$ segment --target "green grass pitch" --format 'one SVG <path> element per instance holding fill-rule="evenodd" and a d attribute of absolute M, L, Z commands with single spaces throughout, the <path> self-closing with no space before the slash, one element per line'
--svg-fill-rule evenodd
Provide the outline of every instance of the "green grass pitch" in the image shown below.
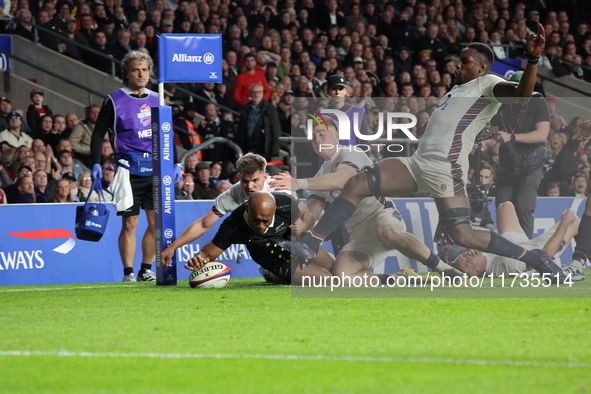
<path fill-rule="evenodd" d="M 518 289 L 511 293 L 496 292 L 511 298 L 461 298 L 452 291 L 441 290 L 437 298 L 293 298 L 290 287 L 265 285 L 261 279 L 234 279 L 224 289 L 191 289 L 185 280 L 175 287 L 161 287 L 148 283 L 0 288 L 0 392 L 157 393 L 568 393 L 591 392 L 591 304 L 588 298 L 533 298 L 536 289 Z M 578 294 L 589 293 L 589 276 L 586 281 L 576 283 Z"/>

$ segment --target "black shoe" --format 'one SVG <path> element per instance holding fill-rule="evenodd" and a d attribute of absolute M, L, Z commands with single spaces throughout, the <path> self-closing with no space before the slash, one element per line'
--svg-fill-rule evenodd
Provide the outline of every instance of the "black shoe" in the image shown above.
<path fill-rule="evenodd" d="M 548 280 L 553 284 L 562 283 L 566 280 L 566 276 L 560 267 L 552 261 L 547 252 L 541 249 L 534 249 L 530 251 L 539 256 L 538 266 L 533 268 L 542 275 L 547 274 L 546 277 L 549 276 Z"/>
<path fill-rule="evenodd" d="M 306 245 L 302 243 L 285 240 L 277 242 L 270 242 L 265 245 L 270 249 L 270 254 L 276 254 L 281 258 L 287 261 L 293 262 L 302 267 L 312 264 L 316 257 L 316 254 Z"/>

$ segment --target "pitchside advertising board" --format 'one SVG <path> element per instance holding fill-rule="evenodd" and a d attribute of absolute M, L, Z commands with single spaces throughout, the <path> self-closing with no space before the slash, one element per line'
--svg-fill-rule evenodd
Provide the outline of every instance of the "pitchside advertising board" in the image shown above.
<path fill-rule="evenodd" d="M 493 63 L 490 70 L 491 72 L 501 76 L 508 79 L 517 71 L 522 70 L 522 59 L 502 59 L 503 62 L 496 60 Z"/>
<path fill-rule="evenodd" d="M 0 286 L 19 285 L 104 283 L 121 281 L 123 274 L 117 243 L 122 220 L 110 220 L 103 238 L 98 242 L 89 242 L 76 239 L 74 233 L 75 204 L 0 205 Z M 395 202 L 407 225 L 407 229 L 434 250 L 433 234 L 438 222 L 437 210 L 432 199 L 396 199 Z M 566 198 L 540 198 L 535 213 L 536 217 L 534 235 L 539 235 L 556 223 L 565 209 L 573 209 L 580 217 L 584 210 L 584 199 Z M 232 245 L 218 260 L 228 264 L 231 268 L 233 277 L 258 277 L 257 264 L 253 262 L 243 245 Z M 203 216 L 213 205 L 213 201 L 181 201 L 176 203 L 176 227 L 182 231 L 198 218 Z M 190 274 L 183 266 L 185 261 L 199 251 L 201 247 L 211 240 L 220 225 L 220 220 L 214 227 L 198 240 L 177 250 L 176 254 L 178 279 L 187 280 Z M 398 252 L 373 270 L 378 273 L 385 272 L 390 273 L 397 272 L 405 266 L 424 273 L 427 269 L 421 264 L 408 259 Z M 570 244 L 562 254 L 562 266 L 569 263 L 574 244 Z M 139 270 L 141 262 L 141 242 L 138 242 L 133 270 Z M 147 225 L 145 215 L 141 214 L 137 233 L 142 235 Z M 492 202 L 489 207 L 494 216 L 494 206 Z M 111 219 L 119 219 L 112 210 Z"/>

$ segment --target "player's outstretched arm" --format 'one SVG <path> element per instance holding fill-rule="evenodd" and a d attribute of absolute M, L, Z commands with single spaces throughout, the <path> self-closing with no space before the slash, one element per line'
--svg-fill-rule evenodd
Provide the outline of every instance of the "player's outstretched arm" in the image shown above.
<path fill-rule="evenodd" d="M 208 242 L 197 254 L 187 261 L 187 264 L 185 264 L 185 268 L 189 270 L 196 270 L 202 267 L 208 263 L 215 260 L 223 251 L 223 250 L 214 245 L 212 242 Z"/>
<path fill-rule="evenodd" d="M 578 126 L 573 130 L 574 134 L 573 139 L 584 140 L 591 138 L 591 119 L 586 121 L 585 121 Z"/>
<path fill-rule="evenodd" d="M 566 210 L 562 213 L 560 222 L 557 225 L 555 232 L 546 243 L 543 248 L 552 259 L 556 253 L 557 253 L 562 242 L 566 240 L 566 244 L 570 243 L 571 238 L 573 237 L 578 227 L 580 221 L 572 210 Z"/>
<path fill-rule="evenodd" d="M 358 172 L 352 167 L 345 164 L 340 164 L 334 173 L 326 174 L 319 177 L 300 179 L 293 178 L 288 174 L 280 173 L 279 175 L 273 176 L 270 185 L 280 190 L 301 190 L 330 191 L 342 189 L 348 180 Z"/>
<path fill-rule="evenodd" d="M 500 82 L 494 86 L 494 95 L 498 98 L 529 98 L 533 92 L 537 76 L 537 66 L 540 55 L 544 49 L 546 41 L 544 27 L 538 23 L 538 29 L 537 34 L 531 34 L 527 42 L 528 62 L 525 68 L 523 75 L 519 84 L 512 82 Z M 504 102 L 510 102 L 510 100 L 501 100 Z"/>
<path fill-rule="evenodd" d="M 197 239 L 207 232 L 220 218 L 210 210 L 201 218 L 194 222 L 171 244 L 163 251 L 161 253 L 161 261 L 166 268 L 171 264 L 174 253 L 178 248 Z"/>

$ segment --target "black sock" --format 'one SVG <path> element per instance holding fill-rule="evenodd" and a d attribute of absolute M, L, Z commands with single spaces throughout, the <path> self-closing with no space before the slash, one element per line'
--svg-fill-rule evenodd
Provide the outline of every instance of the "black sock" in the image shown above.
<path fill-rule="evenodd" d="M 439 257 L 436 255 L 431 251 L 430 255 L 426 261 L 425 261 L 421 263 L 432 269 L 436 267 L 440 261 Z"/>
<path fill-rule="evenodd" d="M 134 274 L 133 273 L 133 267 L 125 267 L 124 270 L 124 275 Z"/>
<path fill-rule="evenodd" d="M 353 203 L 341 197 L 336 198 L 326 210 L 320 221 L 318 223 L 311 231 L 311 233 L 303 237 L 301 241 L 314 251 L 317 251 L 321 243 L 337 228 L 348 220 L 354 214 L 356 207 Z"/>
<path fill-rule="evenodd" d="M 582 254 L 578 254 L 575 258 L 575 254 L 573 254 L 573 259 L 579 259 L 584 261 L 591 250 L 591 216 L 587 215 L 583 215 L 580 223 L 578 229 L 578 234 L 574 237 L 576 244 L 575 253 L 579 252 Z"/>
<path fill-rule="evenodd" d="M 485 252 L 516 259 L 524 262 L 534 268 L 540 265 L 539 264 L 540 259 L 539 255 L 523 248 L 508 240 L 491 230 L 491 240 Z"/>
<path fill-rule="evenodd" d="M 150 270 L 152 265 L 150 264 L 143 264 L 142 262 L 141 267 L 139 272 L 143 272 L 147 270 Z"/>

